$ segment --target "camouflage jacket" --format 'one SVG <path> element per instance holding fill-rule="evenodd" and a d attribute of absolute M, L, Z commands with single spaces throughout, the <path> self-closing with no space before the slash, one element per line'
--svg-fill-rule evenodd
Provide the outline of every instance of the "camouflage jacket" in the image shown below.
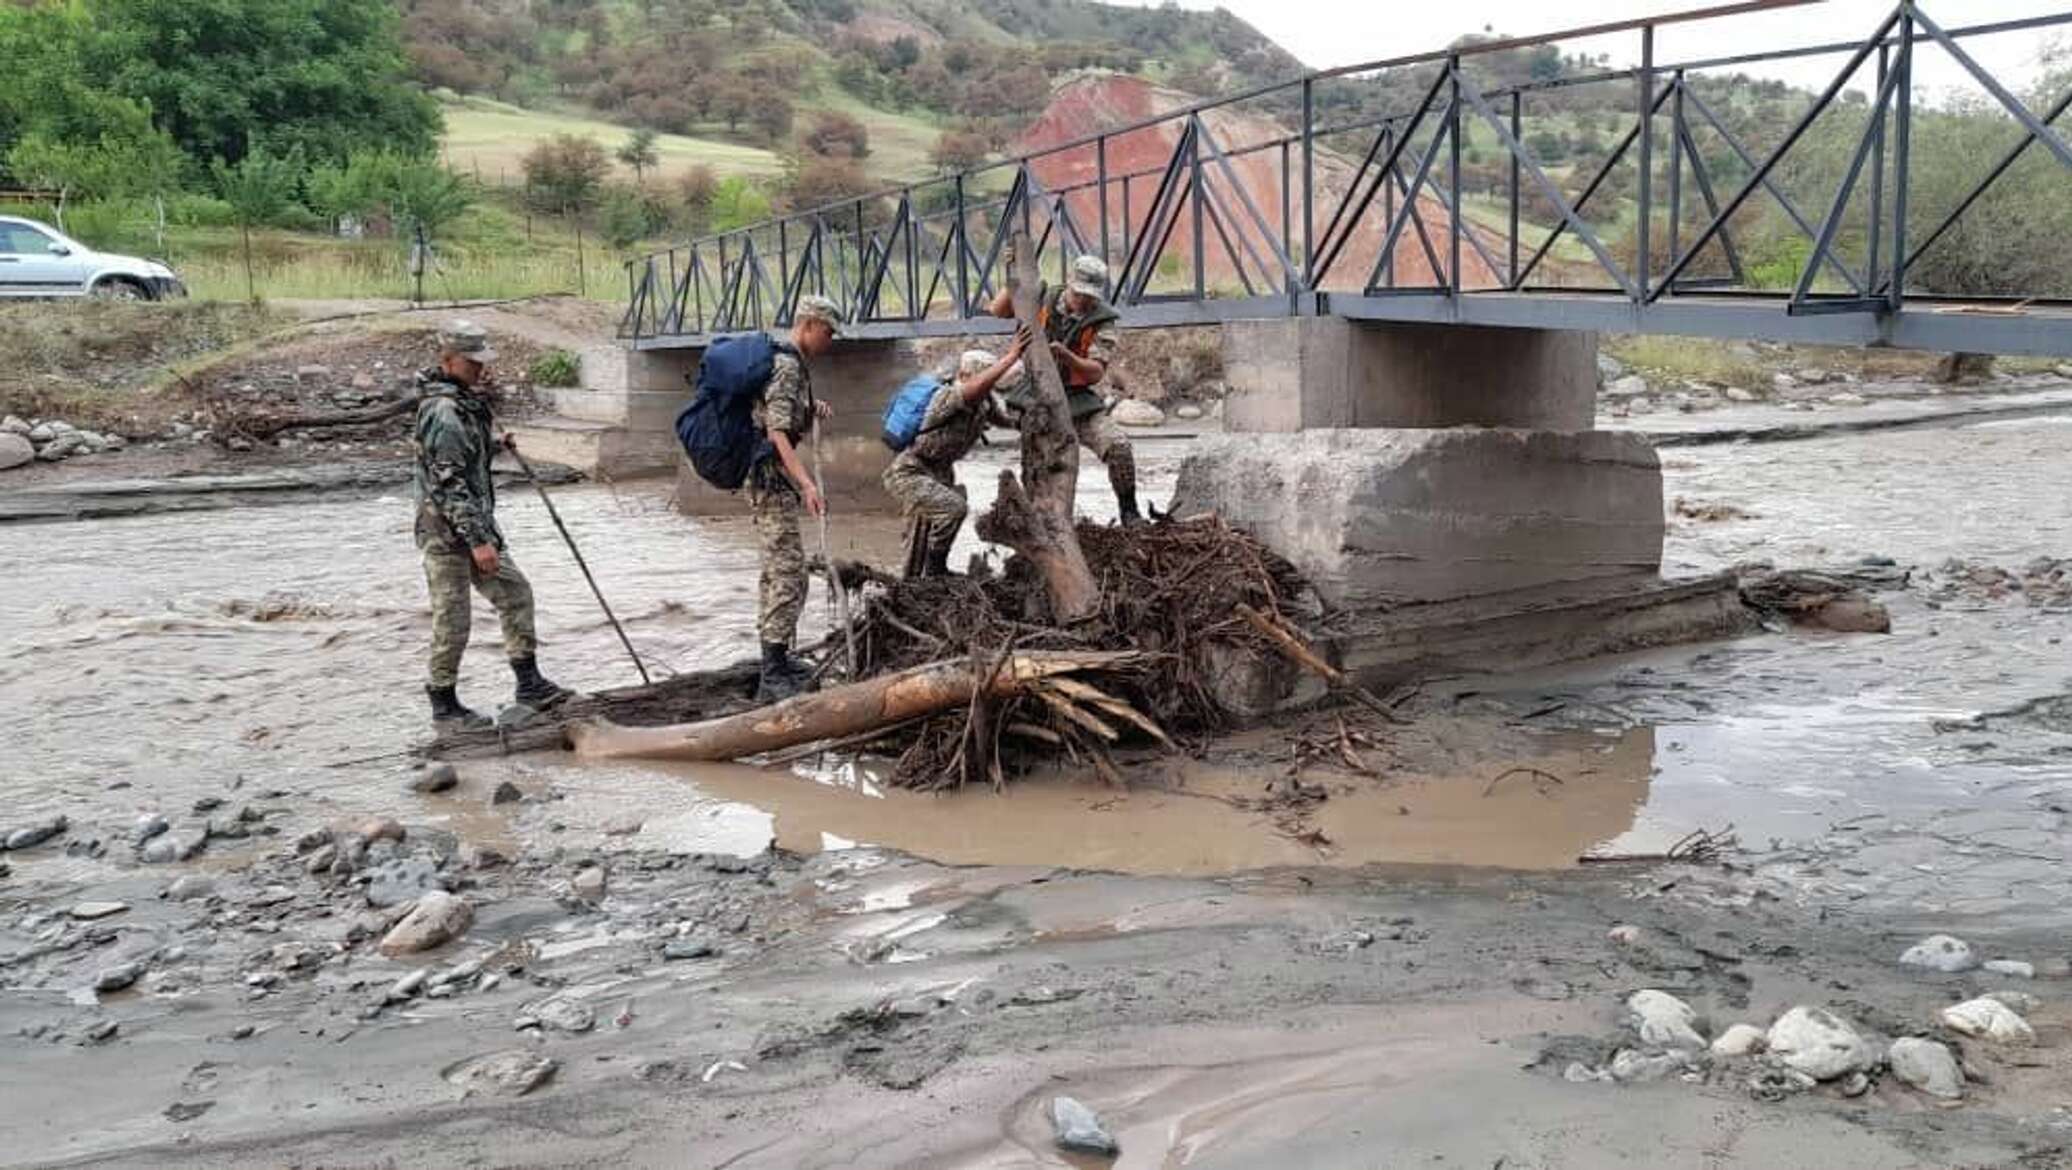
<path fill-rule="evenodd" d="M 435 369 L 419 372 L 416 386 L 421 397 L 411 437 L 415 458 L 414 481 L 417 504 L 415 535 L 420 548 L 438 544 L 462 550 L 488 543 L 502 549 L 504 542 L 494 516 L 495 492 L 490 465 L 497 446 L 488 402 Z"/>
<path fill-rule="evenodd" d="M 1080 357 L 1093 359 L 1105 367 L 1113 364 L 1119 347 L 1116 311 L 1104 301 L 1096 300 L 1087 313 L 1073 317 L 1063 305 L 1064 290 L 1045 285 L 1041 290 L 1042 302 L 1038 317 L 1048 340 L 1061 343 Z M 1071 417 L 1076 420 L 1101 412 L 1107 406 L 1097 388 L 1104 378 L 1076 385 L 1066 378 L 1067 399 Z M 1026 411 L 1036 398 L 1035 375 L 1025 362 L 1021 375 L 1005 395 L 1010 410 Z"/>
<path fill-rule="evenodd" d="M 750 414 L 759 431 L 779 430 L 787 436 L 795 448 L 801 443 L 813 422 L 815 409 L 810 374 L 803 360 L 786 346 L 773 355 L 772 374 Z M 751 469 L 751 482 L 764 490 L 796 491 L 772 448 L 767 450 Z"/>

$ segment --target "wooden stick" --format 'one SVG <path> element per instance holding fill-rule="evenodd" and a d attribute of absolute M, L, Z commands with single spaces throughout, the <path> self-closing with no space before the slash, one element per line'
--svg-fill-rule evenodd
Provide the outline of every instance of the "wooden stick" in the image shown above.
<path fill-rule="evenodd" d="M 1398 723 L 1406 722 L 1377 697 L 1325 660 L 1293 633 L 1272 618 L 1248 605 L 1240 604 L 1237 608 L 1240 615 L 1257 630 L 1268 637 L 1288 658 L 1324 679 L 1331 689 L 1352 698 L 1389 722 Z"/>

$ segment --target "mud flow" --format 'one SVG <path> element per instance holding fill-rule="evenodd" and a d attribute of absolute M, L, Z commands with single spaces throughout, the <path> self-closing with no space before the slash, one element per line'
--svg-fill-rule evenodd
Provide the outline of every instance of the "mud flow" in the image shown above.
<path fill-rule="evenodd" d="M 1419 698 L 1420 720 L 1374 753 L 1372 775 L 1343 774 L 1299 824 L 1252 799 L 1288 763 L 1285 728 L 1244 735 L 1203 762 L 1155 767 L 1129 792 L 1059 773 L 993 791 L 926 796 L 888 789 L 873 762 L 808 758 L 783 769 L 647 764 L 581 765 L 551 752 L 477 764 L 554 803 L 517 812 L 403 792 L 410 761 L 395 752 L 422 735 L 421 654 L 428 620 L 403 498 L 382 497 L 15 529 L 0 604 L 0 797 L 25 815 L 94 807 L 175 813 L 228 781 L 332 817 L 433 814 L 469 840 L 585 839 L 635 817 L 644 843 L 688 854 L 887 847 L 954 864 L 1058 865 L 1148 874 L 1218 874 L 1273 866 L 1401 863 L 1561 870 L 1589 856 L 1657 853 L 1693 830 L 1731 827 L 1782 871 L 1851 886 L 1854 897 L 1980 912 L 2044 907 L 2072 893 L 2051 802 L 2072 773 L 2064 727 L 2034 718 L 1972 728 L 1975 718 L 2055 694 L 2064 686 L 2061 607 L 2010 602 L 1942 604 L 1916 588 L 1889 596 L 1897 631 L 1884 639 L 1788 632 L 1487 680 L 1434 680 Z M 1950 556 L 2014 566 L 2072 543 L 2072 504 L 2032 486 L 2058 466 L 2063 420 L 2045 417 L 1973 428 L 1665 452 L 1670 496 L 1735 504 L 1743 518 L 1672 522 L 1668 559 L 1675 572 L 1707 572 L 1760 556 L 1786 565 L 1841 564 L 1880 554 L 1931 567 Z M 643 653 L 661 670 L 699 669 L 754 654 L 755 549 L 745 521 L 678 517 L 657 492 L 589 486 L 558 490 L 563 512 Z M 516 493 L 505 504 L 513 551 L 539 592 L 544 666 L 565 685 L 594 688 L 630 683 L 633 673 L 541 510 Z M 492 708 L 509 693 L 492 614 L 479 605 L 462 696 Z M 837 519 L 834 554 L 893 563 L 900 538 L 893 518 Z M 1151 499 L 1169 491 L 1179 446 L 1149 442 L 1142 460 Z M 979 508 L 1012 453 L 993 447 L 963 475 Z M 1099 516 L 1113 507 L 1097 465 L 1082 475 L 1082 506 Z M 55 857 L 25 863 L 87 877 L 100 862 Z M 804 636 L 817 636 L 831 617 L 816 586 Z"/>

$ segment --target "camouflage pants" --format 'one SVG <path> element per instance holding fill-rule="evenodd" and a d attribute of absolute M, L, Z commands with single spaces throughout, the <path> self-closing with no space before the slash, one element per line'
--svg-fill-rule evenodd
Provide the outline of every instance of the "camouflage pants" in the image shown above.
<path fill-rule="evenodd" d="M 757 620 L 760 641 L 790 646 L 795 638 L 797 625 L 807 599 L 807 572 L 801 534 L 802 499 L 790 485 L 760 486 L 753 478 L 747 491 L 761 564 Z"/>
<path fill-rule="evenodd" d="M 528 580 L 508 553 L 502 553 L 497 573 L 485 576 L 477 572 L 468 554 L 434 544 L 421 550 L 432 612 L 429 684 L 434 687 L 456 686 L 463 653 L 470 639 L 472 615 L 470 589 L 480 592 L 498 612 L 507 659 L 533 656 L 537 647 L 533 593 Z"/>
<path fill-rule="evenodd" d="M 1103 410 L 1074 420 L 1075 430 L 1078 441 L 1106 465 L 1111 488 L 1119 495 L 1135 493 L 1136 473 L 1132 446 L 1108 410 Z"/>
<path fill-rule="evenodd" d="M 928 548 L 948 551 L 969 512 L 964 490 L 955 483 L 954 473 L 947 469 L 939 471 L 896 461 L 884 474 L 882 482 L 888 493 L 901 505 L 902 515 L 910 521 L 919 520 Z M 913 564 L 913 548 L 907 549 L 907 564 Z"/>

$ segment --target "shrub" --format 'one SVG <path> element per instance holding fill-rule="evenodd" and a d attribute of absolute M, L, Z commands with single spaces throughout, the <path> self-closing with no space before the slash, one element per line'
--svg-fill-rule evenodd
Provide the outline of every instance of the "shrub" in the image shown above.
<path fill-rule="evenodd" d="M 533 384 L 540 387 L 576 387 L 580 381 L 580 361 L 576 353 L 563 349 L 553 349 L 539 356 L 529 367 L 528 375 Z"/>

